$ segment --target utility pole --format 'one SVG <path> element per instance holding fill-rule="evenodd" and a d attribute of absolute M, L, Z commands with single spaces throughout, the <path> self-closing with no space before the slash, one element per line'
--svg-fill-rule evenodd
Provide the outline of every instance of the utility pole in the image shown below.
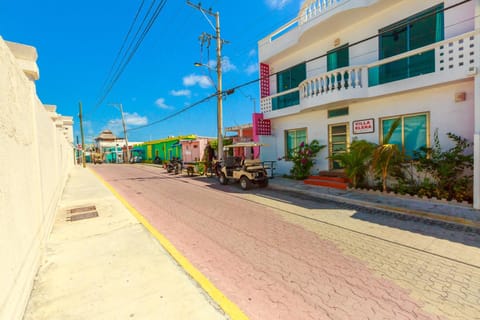
<path fill-rule="evenodd" d="M 123 130 L 124 132 L 124 136 L 126 148 L 126 157 L 127 155 L 126 163 L 129 163 L 130 159 L 130 152 L 128 142 L 126 126 L 124 118 L 123 106 L 120 102 L 120 104 L 109 104 L 113 106 L 118 106 L 120 110 L 122 119 Z"/>
<path fill-rule="evenodd" d="M 221 56 L 222 44 L 223 42 L 220 35 L 220 15 L 218 11 L 214 13 L 211 9 L 205 11 L 201 6 L 201 4 L 196 5 L 187 0 L 187 4 L 194 8 L 198 9 L 205 17 L 208 22 L 212 27 L 215 31 L 216 47 L 216 52 L 217 62 L 216 66 L 217 76 L 217 132 L 218 148 L 217 152 L 219 161 L 223 160 L 223 106 L 222 77 L 222 54 Z M 214 17 L 216 22 L 216 26 L 214 26 L 207 17 L 206 14 Z"/>
<path fill-rule="evenodd" d="M 85 160 L 85 151 L 84 134 L 83 129 L 82 110 L 82 104 L 83 103 L 79 102 L 79 117 L 81 134 L 82 146 L 82 160 L 83 168 L 87 167 L 86 166 Z"/>

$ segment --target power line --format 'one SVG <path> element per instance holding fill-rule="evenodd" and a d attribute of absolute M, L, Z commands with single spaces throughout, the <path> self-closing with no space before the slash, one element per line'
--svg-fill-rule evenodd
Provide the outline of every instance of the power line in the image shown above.
<path fill-rule="evenodd" d="M 145 125 L 136 127 L 128 130 L 129 131 L 133 131 L 142 129 L 153 126 L 154 125 L 159 123 L 170 119 L 178 115 L 187 111 L 192 108 L 209 100 L 212 98 L 217 96 L 217 92 L 204 98 L 203 99 L 193 103 L 190 105 L 178 111 L 163 118 L 150 123 Z"/>
<path fill-rule="evenodd" d="M 128 131 L 138 130 L 146 128 L 167 120 L 172 118 L 183 113 L 192 108 L 217 96 L 217 93 L 210 95 L 203 99 L 199 101 L 195 102 L 187 107 L 180 110 L 170 115 L 146 125 L 133 128 Z M 465 0 L 458 3 L 440 10 L 436 10 L 431 13 L 405 22 L 395 26 L 402 26 L 415 21 L 418 21 L 439 12 L 444 12 L 469 2 L 472 0 Z M 218 93 L 218 95 L 224 96 L 232 93 L 236 90 L 253 84 L 262 80 L 262 77 L 240 84 Z M 382 35 L 391 31 L 387 30 L 381 32 L 348 45 L 347 47 L 355 46 L 367 41 L 374 39 Z M 303 63 L 308 63 L 327 56 L 329 54 L 326 53 L 302 62 Z M 447 27 L 452 27 L 470 20 L 476 19 L 478 16 L 473 16 L 475 17 L 469 19 L 463 20 L 455 24 L 453 24 Z M 271 74 L 267 77 L 271 77 L 276 75 L 283 71 L 283 70 Z"/>
<path fill-rule="evenodd" d="M 150 5 L 148 10 L 144 16 L 142 21 L 136 32 L 134 37 L 132 38 L 128 47 L 124 52 L 121 62 L 117 66 L 116 70 L 107 82 L 108 84 L 104 87 L 103 92 L 96 104 L 95 108 L 98 108 L 108 95 L 120 77 L 140 46 L 167 2 L 167 0 L 161 0 L 154 9 L 156 0 L 153 0 Z M 133 26 L 136 22 L 138 17 L 138 13 L 143 6 L 143 0 L 142 2 L 128 33 L 127 34 L 127 38 L 130 33 Z M 122 47 L 123 49 L 125 45 L 125 41 Z M 147 22 L 146 26 L 144 27 L 145 22 Z"/>
<path fill-rule="evenodd" d="M 132 31 L 135 24 L 143 7 L 145 0 L 142 0 L 142 1 L 139 7 L 127 33 L 124 38 L 121 46 L 108 73 L 102 86 L 102 91 L 105 89 L 109 78 L 111 77 L 113 71 L 119 60 L 119 58 L 122 52 L 123 51 Z"/>

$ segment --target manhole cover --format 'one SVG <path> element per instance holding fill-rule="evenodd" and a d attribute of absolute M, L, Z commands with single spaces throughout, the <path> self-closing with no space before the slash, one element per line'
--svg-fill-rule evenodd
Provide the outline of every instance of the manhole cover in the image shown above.
<path fill-rule="evenodd" d="M 78 207 L 67 210 L 68 215 L 66 220 L 72 222 L 75 221 L 87 219 L 94 218 L 99 216 L 95 206 L 91 205 L 93 206 Z"/>

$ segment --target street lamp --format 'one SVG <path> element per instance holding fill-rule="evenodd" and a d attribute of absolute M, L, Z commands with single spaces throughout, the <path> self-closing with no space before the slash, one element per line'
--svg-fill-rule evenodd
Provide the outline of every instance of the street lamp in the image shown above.
<path fill-rule="evenodd" d="M 216 86 L 213 80 L 209 77 L 216 89 L 217 101 L 217 141 L 218 139 L 217 148 L 217 154 L 219 162 L 223 159 L 223 111 L 222 88 L 222 77 L 221 60 L 221 56 L 218 56 L 217 59 L 216 69 L 217 73 L 217 84 Z M 199 62 L 194 62 L 194 66 L 199 67 L 205 67 L 209 69 L 213 69 L 208 65 L 206 65 Z"/>
<path fill-rule="evenodd" d="M 119 104 L 108 104 L 115 107 L 119 107 L 121 113 L 123 129 L 124 131 L 124 136 L 126 148 L 127 162 L 128 163 L 130 159 L 130 152 L 129 148 L 127 135 L 126 126 L 125 122 L 124 117 L 123 107 L 121 103 Z"/>
<path fill-rule="evenodd" d="M 222 133 L 223 131 L 222 108 L 223 110 L 222 101 L 222 63 L 221 52 L 223 40 L 221 39 L 220 32 L 220 15 L 218 11 L 214 13 L 211 9 L 207 11 L 202 8 L 200 3 L 196 5 L 187 0 L 187 4 L 194 8 L 195 8 L 202 12 L 202 13 L 208 22 L 215 31 L 215 36 L 205 35 L 203 36 L 213 37 L 216 41 L 216 55 L 217 61 L 216 63 L 217 81 L 216 91 L 217 95 L 217 132 L 218 148 L 217 152 L 219 161 L 223 160 L 223 137 Z M 207 15 L 214 17 L 216 25 L 214 26 L 207 17 Z M 202 64 L 198 62 L 194 64 L 197 66 L 202 66 Z"/>

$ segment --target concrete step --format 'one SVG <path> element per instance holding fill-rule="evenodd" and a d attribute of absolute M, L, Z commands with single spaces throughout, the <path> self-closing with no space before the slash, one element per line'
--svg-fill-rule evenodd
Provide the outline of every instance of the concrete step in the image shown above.
<path fill-rule="evenodd" d="M 326 187 L 344 190 L 346 190 L 348 186 L 348 179 L 346 178 L 341 177 L 323 176 L 311 176 L 303 181 L 305 182 L 303 183 L 310 185 Z"/>

